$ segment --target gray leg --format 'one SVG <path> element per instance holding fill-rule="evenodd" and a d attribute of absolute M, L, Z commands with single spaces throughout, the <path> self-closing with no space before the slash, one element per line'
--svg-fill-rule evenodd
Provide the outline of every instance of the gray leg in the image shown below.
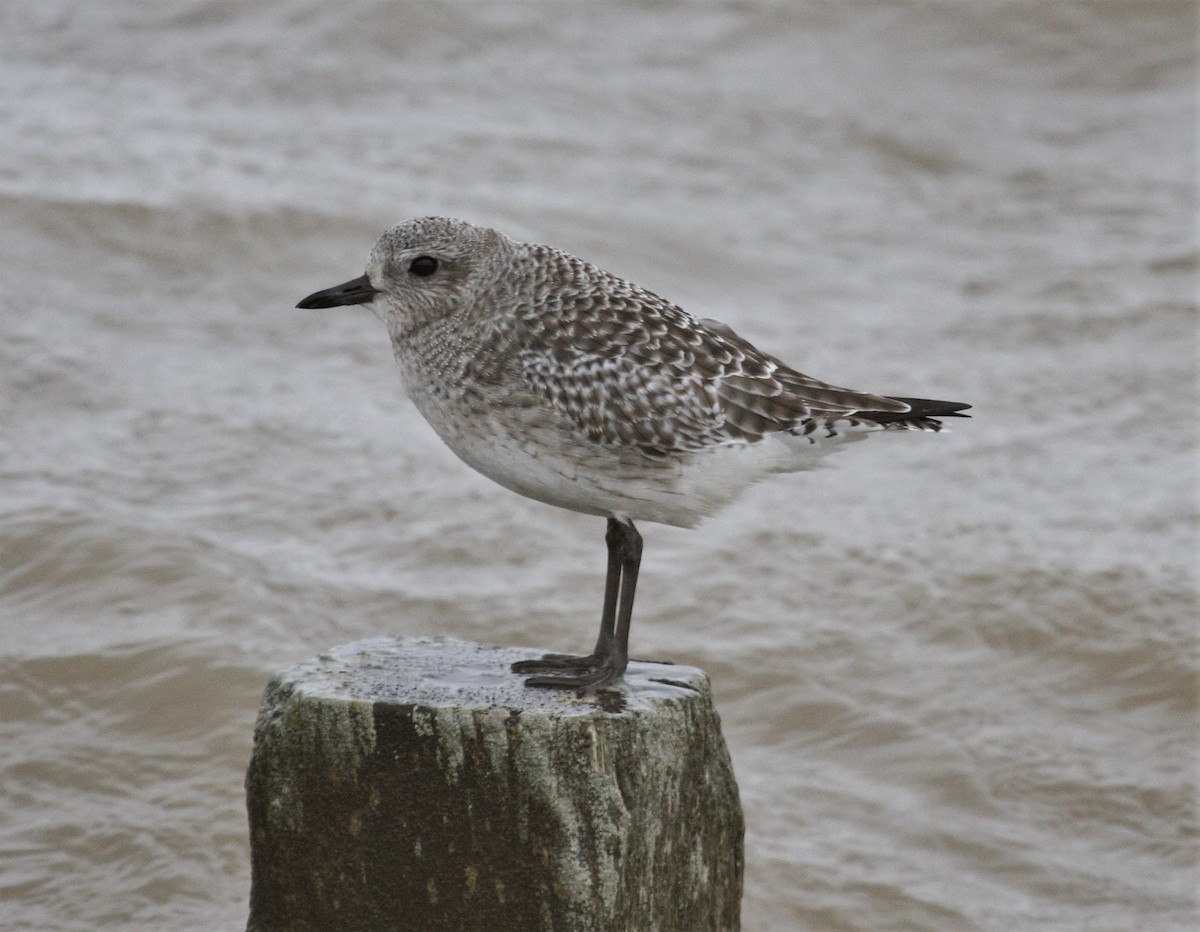
<path fill-rule="evenodd" d="M 629 630 L 642 550 L 642 538 L 632 523 L 625 523 L 609 518 L 606 536 L 608 551 L 608 569 L 600 631 L 593 653 L 586 656 L 550 654 L 536 660 L 520 661 L 512 665 L 513 672 L 535 674 L 525 681 L 528 687 L 579 688 L 604 686 L 619 678 L 627 666 Z"/>
<path fill-rule="evenodd" d="M 639 572 L 643 546 L 642 536 L 630 522 L 628 525 L 618 525 L 623 533 L 622 550 L 622 570 L 620 590 L 620 603 L 616 620 L 615 641 L 612 652 L 612 666 L 615 670 L 614 679 L 623 674 L 628 664 L 628 644 L 633 606 Z"/>

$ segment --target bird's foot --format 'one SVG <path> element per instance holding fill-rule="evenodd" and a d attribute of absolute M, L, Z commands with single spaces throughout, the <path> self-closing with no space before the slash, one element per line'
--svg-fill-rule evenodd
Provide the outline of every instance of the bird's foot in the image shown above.
<path fill-rule="evenodd" d="M 511 666 L 511 671 L 515 673 L 545 674 L 566 673 L 584 671 L 594 668 L 603 662 L 603 658 L 593 655 L 575 655 L 555 653 L 547 653 L 538 658 L 514 662 Z"/>
<path fill-rule="evenodd" d="M 526 678 L 524 686 L 532 688 L 575 689 L 594 689 L 608 685 L 620 678 L 624 667 L 618 669 L 611 658 L 592 655 L 582 656 L 559 654 L 547 654 L 540 658 L 515 662 L 511 667 L 512 672 L 520 674 L 536 674 Z"/>
<path fill-rule="evenodd" d="M 531 676 L 525 679 L 525 687 L 532 688 L 571 689 L 586 691 L 596 690 L 609 685 L 619 679 L 621 674 L 608 664 L 601 665 L 575 673 Z"/>

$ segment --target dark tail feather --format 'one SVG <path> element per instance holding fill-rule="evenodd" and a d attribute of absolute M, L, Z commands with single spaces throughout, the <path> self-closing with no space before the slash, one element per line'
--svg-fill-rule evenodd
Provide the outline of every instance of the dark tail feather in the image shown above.
<path fill-rule="evenodd" d="M 971 417 L 961 412 L 972 408 L 969 404 L 936 400 L 888 396 L 893 400 L 905 403 L 910 406 L 910 411 L 901 413 L 861 411 L 857 416 L 894 429 L 913 429 L 937 431 L 941 429 L 941 421 L 937 418 L 948 417 Z"/>

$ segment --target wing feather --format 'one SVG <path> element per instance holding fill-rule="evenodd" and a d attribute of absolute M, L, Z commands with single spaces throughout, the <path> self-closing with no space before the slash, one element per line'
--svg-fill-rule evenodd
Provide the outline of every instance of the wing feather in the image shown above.
<path fill-rule="evenodd" d="M 564 418 L 599 444 L 636 448 L 651 456 L 664 456 L 718 445 L 754 443 L 769 434 L 783 431 L 804 434 L 807 423 L 837 420 L 859 410 L 897 414 L 910 410 L 906 402 L 840 388 L 802 374 L 761 351 L 721 322 L 695 319 L 672 303 L 573 257 L 544 247 L 532 247 L 538 254 L 532 267 L 546 271 L 531 275 L 526 294 L 520 295 L 521 319 L 529 331 L 517 354 L 526 383 Z"/>

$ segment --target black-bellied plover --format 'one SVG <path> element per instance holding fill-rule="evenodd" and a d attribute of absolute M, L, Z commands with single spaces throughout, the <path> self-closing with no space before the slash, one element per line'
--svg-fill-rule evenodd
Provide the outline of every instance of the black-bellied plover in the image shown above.
<path fill-rule="evenodd" d="M 758 349 L 721 322 L 696 318 L 651 292 L 552 247 L 516 242 L 496 231 L 451 219 L 424 217 L 388 229 L 375 245 L 363 276 L 304 298 L 301 309 L 366 303 L 387 326 L 406 392 L 443 441 L 468 465 L 515 492 L 564 509 L 607 517 L 608 566 L 600 633 L 590 656 L 551 655 L 513 665 L 531 687 L 589 688 L 607 685 L 621 676 L 628 661 L 628 636 L 643 543 L 635 519 L 691 528 L 768 474 L 805 470 L 845 442 L 882 430 L 940 430 L 940 417 L 959 415 L 969 404 L 884 396 L 840 388 L 802 374 Z"/>

